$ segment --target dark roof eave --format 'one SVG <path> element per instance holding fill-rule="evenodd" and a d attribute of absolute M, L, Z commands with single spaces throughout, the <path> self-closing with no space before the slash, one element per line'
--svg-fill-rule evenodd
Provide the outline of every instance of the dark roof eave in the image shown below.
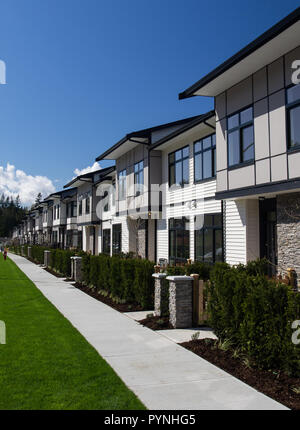
<path fill-rule="evenodd" d="M 284 31 L 292 25 L 296 23 L 300 18 L 300 6 L 286 17 L 277 23 L 249 44 L 216 68 L 184 91 L 179 94 L 179 100 L 195 96 L 194 93 L 206 85 L 238 63 L 251 54 L 259 48 L 264 45 Z"/>
<path fill-rule="evenodd" d="M 215 112 L 212 110 L 200 116 L 196 119 L 187 124 L 183 127 L 164 137 L 154 144 L 150 146 L 150 151 L 165 143 L 181 134 L 198 125 L 215 116 Z"/>
<path fill-rule="evenodd" d="M 112 152 L 117 149 L 124 143 L 128 140 L 132 139 L 134 137 L 149 137 L 150 133 L 154 131 L 160 130 L 160 129 L 181 124 L 186 122 L 191 121 L 199 117 L 199 115 L 191 117 L 190 117 L 175 121 L 163 124 L 149 128 L 134 132 L 128 134 L 102 154 L 94 160 L 99 161 L 103 159 L 107 156 Z M 139 143 L 143 144 L 143 141 Z"/>

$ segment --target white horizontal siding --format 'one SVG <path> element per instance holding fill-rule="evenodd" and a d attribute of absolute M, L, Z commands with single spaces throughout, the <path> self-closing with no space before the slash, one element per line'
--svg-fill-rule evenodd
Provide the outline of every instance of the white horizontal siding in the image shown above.
<path fill-rule="evenodd" d="M 240 200 L 238 201 L 228 201 L 224 202 L 224 213 L 225 235 L 225 258 L 226 262 L 232 265 L 241 263 L 246 264 L 246 200 Z"/>

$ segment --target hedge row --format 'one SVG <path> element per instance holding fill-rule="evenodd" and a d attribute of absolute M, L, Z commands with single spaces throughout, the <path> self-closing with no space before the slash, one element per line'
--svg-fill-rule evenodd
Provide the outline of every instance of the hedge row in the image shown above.
<path fill-rule="evenodd" d="M 258 366 L 267 369 L 276 369 L 284 371 L 295 376 L 300 376 L 300 345 L 295 345 L 292 341 L 292 322 L 300 319 L 300 294 L 292 291 L 291 287 L 277 281 L 268 279 L 264 274 L 264 261 L 233 268 L 224 263 L 216 264 L 211 272 L 211 282 L 208 286 L 208 292 L 210 297 L 208 305 L 210 324 L 221 341 L 230 340 L 233 346 L 239 349 L 253 359 Z"/>
<path fill-rule="evenodd" d="M 44 250 L 50 250 L 50 268 L 63 275 L 67 277 L 71 277 L 71 262 L 70 257 L 75 255 L 74 251 L 58 249 L 49 249 L 49 247 L 38 245 L 30 245 L 31 247 L 32 258 L 36 263 L 43 264 L 44 262 Z M 11 246 L 9 249 L 17 254 L 21 255 L 21 246 Z M 28 256 L 28 245 L 24 245 L 24 256 Z"/>
<path fill-rule="evenodd" d="M 137 259 L 126 256 L 114 256 L 112 257 L 102 254 L 95 256 L 84 254 L 82 262 L 83 278 L 84 283 L 105 292 L 113 298 L 128 303 L 134 303 L 138 304 L 145 309 L 152 309 L 154 305 L 154 282 L 152 275 L 154 272 L 154 263 L 147 260 Z"/>

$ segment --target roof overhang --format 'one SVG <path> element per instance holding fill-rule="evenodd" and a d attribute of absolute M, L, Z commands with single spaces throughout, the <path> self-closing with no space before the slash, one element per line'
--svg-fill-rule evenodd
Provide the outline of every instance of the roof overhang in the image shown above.
<path fill-rule="evenodd" d="M 86 183 L 93 183 L 94 179 L 93 179 L 95 174 L 96 175 L 100 174 L 102 176 L 101 177 L 115 170 L 115 166 L 109 166 L 109 167 L 95 171 L 86 173 L 87 174 L 80 175 L 74 178 L 68 183 L 63 187 L 68 189 L 71 185 L 73 188 L 77 188 L 81 186 Z M 66 191 L 63 192 L 67 192 L 67 189 Z"/>
<path fill-rule="evenodd" d="M 144 144 L 148 145 L 149 143 L 149 139 L 145 137 L 131 137 L 131 135 L 127 135 L 122 139 L 118 142 L 118 143 L 114 145 L 102 154 L 96 158 L 96 162 L 104 159 L 109 160 L 115 160 L 127 152 L 133 149 L 140 144 Z"/>
<path fill-rule="evenodd" d="M 203 115 L 202 115 L 196 120 L 191 121 L 190 123 L 161 139 L 150 147 L 150 150 L 163 150 L 168 149 L 169 146 L 178 143 L 187 138 L 192 140 L 192 141 L 200 138 L 205 135 L 214 133 L 215 129 L 215 115 L 214 111 L 211 111 Z"/>
<path fill-rule="evenodd" d="M 300 42 L 300 7 L 264 33 L 248 45 L 200 80 L 184 91 L 179 94 L 179 99 L 183 99 L 194 96 L 216 96 L 240 82 L 268 64 L 271 63 L 288 52 L 299 46 Z"/>

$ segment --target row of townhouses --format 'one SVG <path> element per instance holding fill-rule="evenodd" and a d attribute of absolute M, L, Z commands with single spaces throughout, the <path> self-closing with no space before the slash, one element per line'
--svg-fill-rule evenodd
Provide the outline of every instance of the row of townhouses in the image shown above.
<path fill-rule="evenodd" d="M 24 242 L 48 243 L 64 247 L 77 247 L 95 254 L 103 252 L 111 254 L 132 252 L 158 262 L 162 259 L 172 263 L 184 262 L 188 259 L 210 262 L 225 261 L 231 264 L 245 263 L 250 260 L 265 257 L 269 260 L 271 273 L 294 267 L 300 276 L 300 88 L 297 81 L 297 59 L 300 64 L 300 12 L 299 8 L 240 51 L 179 95 L 180 99 L 197 96 L 212 97 L 215 102 L 213 111 L 190 118 L 129 133 L 95 160 L 113 160 L 114 166 L 79 176 L 64 186 L 64 190 L 51 195 L 34 208 L 14 233 L 14 237 Z"/>

